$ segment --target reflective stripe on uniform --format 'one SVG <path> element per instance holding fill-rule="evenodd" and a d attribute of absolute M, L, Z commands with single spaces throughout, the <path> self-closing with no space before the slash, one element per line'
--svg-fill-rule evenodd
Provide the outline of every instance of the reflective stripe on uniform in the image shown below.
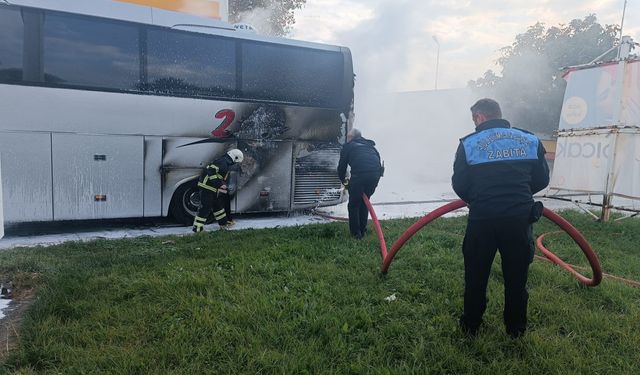
<path fill-rule="evenodd" d="M 204 227 L 204 224 L 195 222 L 194 221 L 194 225 L 193 225 L 196 230 L 196 232 L 199 232 L 203 231 Z"/>
<path fill-rule="evenodd" d="M 221 179 L 224 177 L 219 174 L 219 167 L 213 164 L 211 164 L 206 167 L 206 168 L 213 169 L 215 169 L 215 174 L 211 176 L 213 177 L 210 179 Z M 207 178 L 210 176 L 208 175 L 205 177 Z"/>
<path fill-rule="evenodd" d="M 211 175 L 213 176 L 206 175 L 203 180 L 202 183 L 207 183 L 214 180 L 220 179 L 224 178 L 221 175 L 217 174 L 215 175 Z"/>
<path fill-rule="evenodd" d="M 214 213 L 214 216 L 216 220 L 219 220 L 227 216 L 224 209 L 222 209 Z"/>
<path fill-rule="evenodd" d="M 214 174 L 206 173 L 203 178 L 201 182 L 200 180 L 197 185 L 202 188 L 209 190 L 213 192 L 217 192 L 217 189 L 209 185 L 209 182 L 214 180 L 223 179 L 223 178 L 219 173 L 219 167 L 214 164 L 211 164 L 206 166 L 207 171 L 208 170 L 213 170 Z"/>
<path fill-rule="evenodd" d="M 195 222 L 202 223 L 206 223 L 206 218 L 198 217 L 200 216 L 195 216 L 194 221 Z"/>
<path fill-rule="evenodd" d="M 217 192 L 217 189 L 210 186 L 205 183 L 201 182 L 198 182 L 197 186 L 211 191 L 213 192 Z"/>

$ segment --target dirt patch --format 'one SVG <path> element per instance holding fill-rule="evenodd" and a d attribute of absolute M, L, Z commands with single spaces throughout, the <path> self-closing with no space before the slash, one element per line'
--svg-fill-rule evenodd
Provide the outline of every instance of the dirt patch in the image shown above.
<path fill-rule="evenodd" d="M 12 350 L 16 348 L 20 338 L 20 329 L 24 315 L 35 300 L 37 286 L 41 278 L 40 274 L 34 273 L 21 273 L 10 277 L 6 276 L 2 277 L 4 289 L 2 297 L 10 299 L 9 305 L 4 311 L 4 316 L 0 321 L 0 362 L 4 361 L 7 356 Z"/>

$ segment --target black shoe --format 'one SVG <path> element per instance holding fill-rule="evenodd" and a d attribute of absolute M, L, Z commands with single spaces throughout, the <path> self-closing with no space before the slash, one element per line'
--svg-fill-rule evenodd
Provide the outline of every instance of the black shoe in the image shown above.
<path fill-rule="evenodd" d="M 465 325 L 460 325 L 461 330 L 466 336 L 471 337 L 475 337 L 477 336 L 479 331 L 479 327 L 477 328 L 472 328 Z"/>
<path fill-rule="evenodd" d="M 526 331 L 525 329 L 507 329 L 506 332 L 512 339 L 517 339 L 523 337 Z"/>
<path fill-rule="evenodd" d="M 361 240 L 363 238 L 362 234 L 358 233 L 356 234 L 352 234 L 352 237 L 357 240 Z"/>
<path fill-rule="evenodd" d="M 459 323 L 460 328 L 463 333 L 467 336 L 470 337 L 475 337 L 477 336 L 479 331 L 480 325 L 474 326 L 470 326 L 462 319 L 464 318 L 460 318 Z"/>

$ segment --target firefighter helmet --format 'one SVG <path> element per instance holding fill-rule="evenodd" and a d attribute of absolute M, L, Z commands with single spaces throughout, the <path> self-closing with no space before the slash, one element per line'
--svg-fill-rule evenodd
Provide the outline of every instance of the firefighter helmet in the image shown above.
<path fill-rule="evenodd" d="M 242 151 L 241 151 L 238 149 L 232 149 L 227 152 L 227 155 L 232 159 L 234 163 L 240 163 L 243 161 L 244 157 Z"/>

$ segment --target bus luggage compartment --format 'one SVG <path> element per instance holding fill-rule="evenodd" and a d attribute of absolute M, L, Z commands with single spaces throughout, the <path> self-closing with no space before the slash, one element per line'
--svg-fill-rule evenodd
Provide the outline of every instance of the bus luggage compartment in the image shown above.
<path fill-rule="evenodd" d="M 2 159 L 2 178 L 4 219 L 6 223 L 49 221 L 53 220 L 52 193 L 51 148 L 51 133 L 19 132 L 0 132 L 0 155 Z"/>
<path fill-rule="evenodd" d="M 101 219 L 108 218 L 143 217 L 144 138 L 140 136 L 100 135 L 89 135 L 58 133 L 52 133 L 53 196 L 54 220 Z"/>

